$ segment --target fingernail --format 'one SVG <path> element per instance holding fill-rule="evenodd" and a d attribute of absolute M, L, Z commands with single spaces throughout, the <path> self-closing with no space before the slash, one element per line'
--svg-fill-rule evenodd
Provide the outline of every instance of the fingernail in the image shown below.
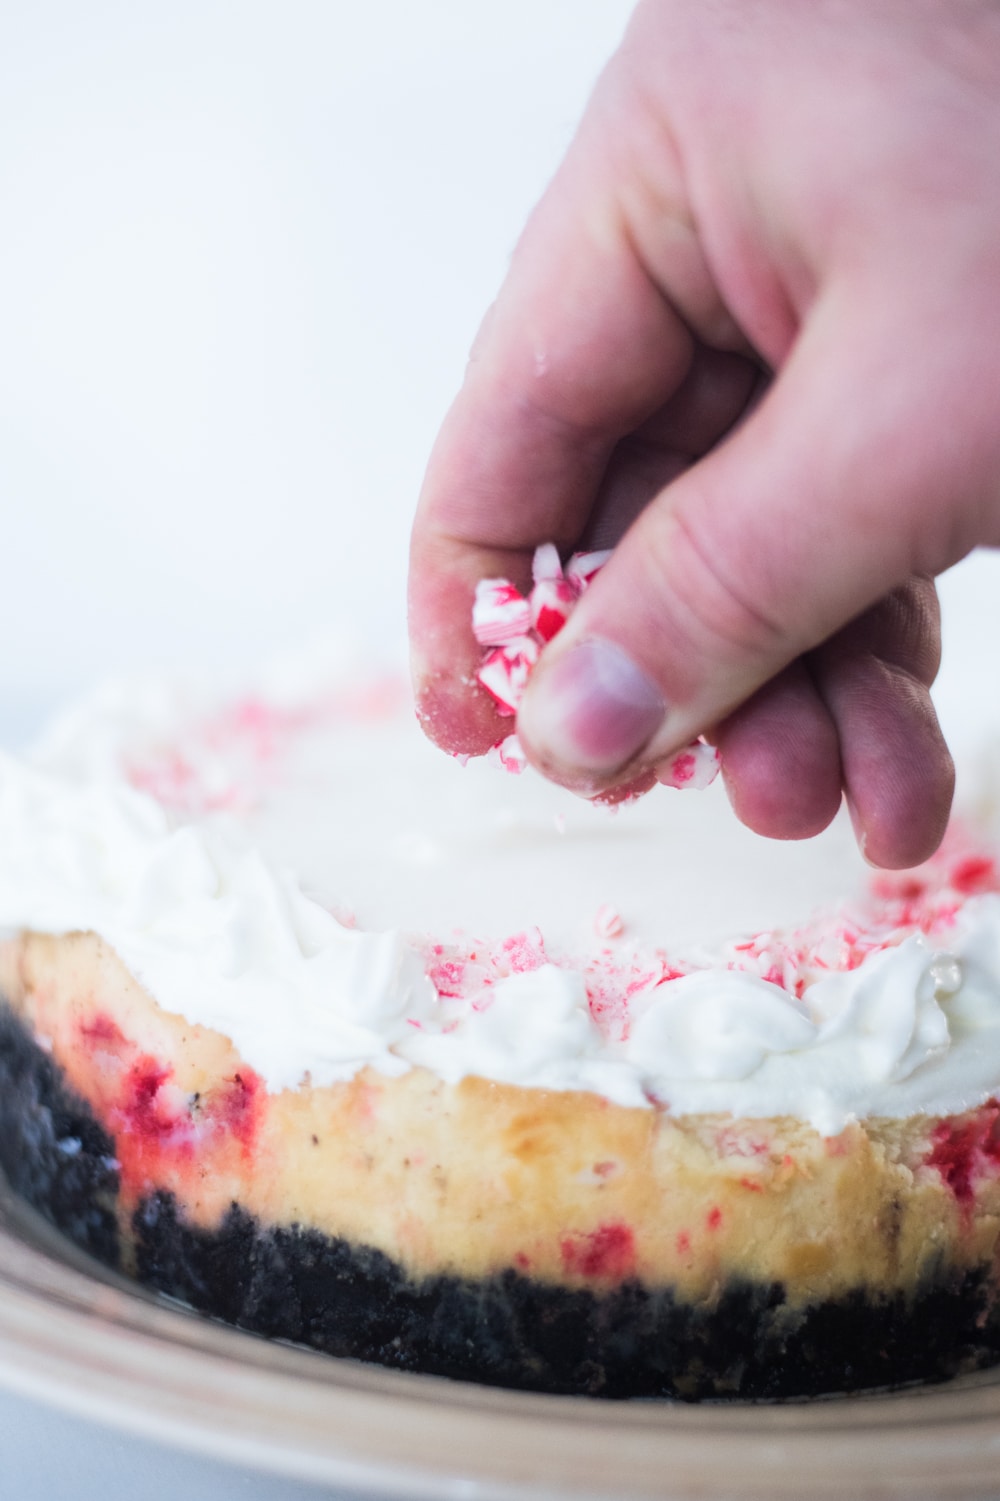
<path fill-rule="evenodd" d="M 657 687 L 620 647 L 602 638 L 589 638 L 563 652 L 549 667 L 544 665 L 529 685 L 519 712 L 518 728 L 542 759 L 567 771 L 605 775 L 627 764 L 649 739 L 664 719 L 667 707 Z"/>

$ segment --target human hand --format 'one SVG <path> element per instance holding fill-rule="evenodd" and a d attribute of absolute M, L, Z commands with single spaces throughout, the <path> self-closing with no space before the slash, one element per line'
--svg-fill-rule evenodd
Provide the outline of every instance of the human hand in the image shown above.
<path fill-rule="evenodd" d="M 949 812 L 954 772 L 928 695 L 940 654 L 933 577 L 979 544 L 1000 542 L 1000 15 L 986 0 L 852 0 L 803 6 L 788 0 L 644 0 L 595 93 L 566 159 L 526 228 L 432 455 L 412 541 L 411 615 L 418 707 L 427 731 L 448 750 L 479 754 L 510 729 L 473 681 L 480 658 L 469 624 L 475 582 L 499 574 L 525 588 L 535 545 L 553 539 L 564 551 L 617 544 L 614 555 L 535 668 L 517 720 L 519 738 L 542 771 L 588 795 L 648 788 L 676 748 L 706 730 L 718 744 L 736 813 L 760 833 L 795 839 L 820 831 L 846 794 L 864 852 L 876 865 L 913 865 L 937 847 Z"/>

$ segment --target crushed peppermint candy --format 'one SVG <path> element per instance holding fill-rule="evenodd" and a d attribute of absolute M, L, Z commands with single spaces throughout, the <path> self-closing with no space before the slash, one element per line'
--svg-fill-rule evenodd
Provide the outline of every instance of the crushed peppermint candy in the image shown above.
<path fill-rule="evenodd" d="M 552 639 L 567 621 L 578 596 L 567 579 L 540 579 L 533 588 L 530 599 L 530 626 L 545 644 Z"/>
<path fill-rule="evenodd" d="M 483 579 L 477 586 L 472 616 L 473 632 L 478 643 L 483 646 L 500 646 L 526 634 L 532 627 L 531 606 L 514 585 L 503 579 Z"/>
<path fill-rule="evenodd" d="M 515 714 L 532 668 L 538 659 L 539 647 L 533 638 L 526 636 L 516 636 L 490 652 L 478 673 L 478 680 L 494 699 L 501 715 L 511 716 Z"/>
<path fill-rule="evenodd" d="M 719 773 L 721 763 L 718 748 L 701 741 L 696 741 L 685 747 L 674 756 L 665 769 L 658 771 L 658 779 L 662 785 L 678 788 L 702 790 L 710 785 Z"/>
<path fill-rule="evenodd" d="M 602 904 L 597 910 L 594 920 L 594 930 L 597 936 L 604 939 L 614 939 L 622 936 L 625 929 L 624 921 L 619 911 L 609 904 Z"/>
<path fill-rule="evenodd" d="M 596 575 L 604 566 L 612 555 L 612 549 L 573 554 L 567 565 L 566 576 L 575 589 L 578 595 L 583 593 Z"/>
<path fill-rule="evenodd" d="M 479 645 L 492 648 L 477 675 L 481 685 L 491 694 L 503 714 L 515 714 L 532 666 L 536 663 L 540 648 L 558 634 L 587 585 L 610 556 L 610 552 L 575 553 L 564 572 L 556 546 L 549 542 L 536 548 L 532 566 L 533 588 L 528 599 L 508 580 L 502 578 L 484 579 L 478 583 L 473 609 L 473 633 Z"/>
<path fill-rule="evenodd" d="M 527 766 L 527 757 L 515 733 L 511 734 L 493 746 L 487 753 L 487 761 L 513 774 L 521 774 Z"/>
<path fill-rule="evenodd" d="M 535 551 L 532 564 L 532 575 L 534 583 L 558 581 L 563 579 L 563 571 L 558 551 L 554 543 L 546 543 L 538 546 Z"/>
<path fill-rule="evenodd" d="M 931 949 L 947 946 L 967 894 L 966 883 L 974 875 L 974 894 L 1000 893 L 1000 868 L 992 852 L 969 845 L 969 835 L 955 827 L 946 837 L 941 849 L 923 866 L 903 872 L 879 872 L 872 877 L 868 891 L 840 910 L 820 913 L 797 929 L 765 930 L 724 944 L 718 970 L 746 974 L 777 986 L 799 1001 L 816 981 L 831 973 L 851 973 L 873 954 L 894 949 L 916 933 L 924 934 Z M 705 970 L 702 956 L 634 951 L 631 944 L 608 943 L 627 932 L 619 909 L 603 903 L 592 917 L 593 932 L 601 942 L 600 949 L 557 961 L 560 968 L 583 974 L 590 1013 L 603 1035 L 618 1042 L 627 1038 L 634 1016 L 633 1001 L 643 1002 L 673 981 Z M 428 975 L 441 998 L 468 1000 L 475 1010 L 488 1008 L 495 982 L 511 974 L 530 972 L 553 962 L 540 929 L 531 928 L 485 944 L 460 938 L 452 942 L 435 942 L 428 952 Z"/>
<path fill-rule="evenodd" d="M 472 614 L 473 635 L 481 646 L 491 648 L 477 674 L 478 681 L 493 698 L 502 717 L 514 717 L 541 649 L 559 633 L 582 595 L 612 554 L 608 549 L 574 554 L 563 569 L 556 546 L 547 542 L 535 549 L 532 565 L 533 588 L 527 599 L 512 582 L 503 578 L 484 579 L 478 582 Z M 703 790 L 715 780 L 721 766 L 717 748 L 696 740 L 678 752 L 657 779 L 665 786 Z M 527 760 L 516 736 L 508 735 L 492 747 L 487 759 L 515 775 L 523 771 Z"/>

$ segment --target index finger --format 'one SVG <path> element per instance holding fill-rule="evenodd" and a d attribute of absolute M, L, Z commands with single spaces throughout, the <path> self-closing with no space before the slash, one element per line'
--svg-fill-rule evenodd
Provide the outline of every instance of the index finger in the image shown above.
<path fill-rule="evenodd" d="M 418 711 L 427 732 L 448 751 L 477 754 L 487 749 L 504 732 L 492 702 L 475 682 L 481 654 L 471 632 L 471 606 L 477 580 L 501 575 L 526 588 L 534 548 L 548 540 L 569 551 L 583 534 L 614 445 L 667 401 L 686 375 L 694 347 L 691 334 L 640 261 L 630 241 L 619 193 L 620 173 L 609 158 L 611 127 L 588 116 L 570 153 L 534 214 L 515 251 L 508 275 L 477 339 L 462 388 L 448 413 L 430 459 L 411 540 L 410 627 Z"/>

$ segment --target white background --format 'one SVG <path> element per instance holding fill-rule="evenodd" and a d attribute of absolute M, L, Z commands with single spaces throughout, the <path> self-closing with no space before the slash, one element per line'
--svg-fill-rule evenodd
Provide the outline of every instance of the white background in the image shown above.
<path fill-rule="evenodd" d="M 403 641 L 406 534 L 426 457 L 482 313 L 496 291 L 521 223 L 560 157 L 601 63 L 617 41 L 630 7 L 622 0 L 430 0 L 326 0 L 33 3 L 0 2 L 0 494 L 3 516 L 0 689 L 20 716 L 109 670 L 250 661 L 328 620 L 348 620 L 389 647 Z"/>
<path fill-rule="evenodd" d="M 565 147 L 596 72 L 625 24 L 627 0 L 269 0 L 31 0 L 0 0 L 0 724 L 12 740 L 31 730 L 47 707 L 110 671 L 242 666 L 328 621 L 349 621 L 384 648 L 402 642 L 406 536 L 424 461 L 482 312 L 496 289 L 521 223 Z M 156 1451 L 42 1417 L 0 1402 L 0 1490 L 26 1497 L 56 1495 L 70 1455 L 81 1495 L 160 1497 L 178 1480 Z M 999 567 L 993 556 L 945 581 L 954 632 L 939 700 L 959 741 L 984 721 L 998 725 Z M 250 1495 L 250 1481 L 204 1469 L 198 1495 Z M 281 1495 L 282 1486 L 261 1480 L 252 1495 Z"/>

